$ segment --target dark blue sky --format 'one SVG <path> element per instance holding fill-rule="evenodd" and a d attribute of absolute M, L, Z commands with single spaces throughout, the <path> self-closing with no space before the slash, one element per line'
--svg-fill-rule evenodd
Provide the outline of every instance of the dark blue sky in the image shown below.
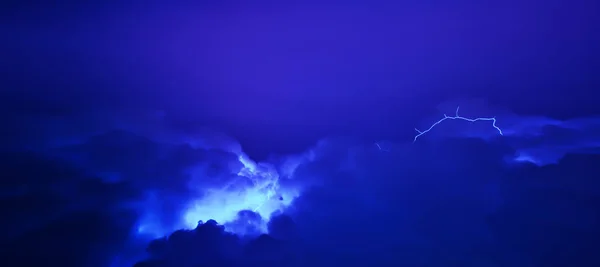
<path fill-rule="evenodd" d="M 76 4 L 62 7 L 39 3 L 16 4 L 6 9 L 2 29 L 2 99 L 4 108 L 19 113 L 77 114 L 116 111 L 126 114 L 162 111 L 173 126 L 189 132 L 200 126 L 216 127 L 238 138 L 247 149 L 258 157 L 274 152 L 298 152 L 325 135 L 354 135 L 370 140 L 411 138 L 414 126 L 436 113 L 437 105 L 460 98 L 480 98 L 521 115 L 538 115 L 567 118 L 600 113 L 594 91 L 600 84 L 600 26 L 596 1 L 578 0 L 574 1 L 503 1 L 499 2 L 455 1 L 448 3 L 431 1 L 343 3 L 309 1 L 302 4 L 275 4 L 265 1 L 248 4 L 231 2 L 220 4 L 139 4 L 108 2 L 100 4 Z"/>

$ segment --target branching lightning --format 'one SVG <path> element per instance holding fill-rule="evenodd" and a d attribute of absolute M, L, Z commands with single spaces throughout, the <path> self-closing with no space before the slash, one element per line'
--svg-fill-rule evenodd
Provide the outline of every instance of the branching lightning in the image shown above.
<path fill-rule="evenodd" d="M 459 109 L 461 107 L 457 107 L 455 114 L 455 116 L 448 116 L 445 114 L 443 115 L 444 117 L 431 125 L 428 129 L 422 131 L 415 128 L 415 131 L 418 133 L 414 138 L 413 142 L 417 142 L 415 141 L 421 136 L 432 130 L 433 128 L 442 122 L 448 119 L 455 120 L 462 120 L 470 122 L 483 121 L 492 121 L 492 126 L 498 131 L 500 135 L 503 135 L 503 131 L 496 125 L 496 121 L 497 122 L 495 117 L 487 118 L 484 117 L 474 118 L 475 119 L 463 117 L 458 115 Z"/>

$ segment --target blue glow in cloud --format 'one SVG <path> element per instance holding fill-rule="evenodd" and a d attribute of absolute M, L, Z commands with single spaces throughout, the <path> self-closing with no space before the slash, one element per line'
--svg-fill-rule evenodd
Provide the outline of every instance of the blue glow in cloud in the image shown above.
<path fill-rule="evenodd" d="M 461 212 L 467 204 L 485 213 L 495 211 L 506 202 L 498 185 L 503 177 L 497 177 L 494 168 L 506 151 L 487 148 L 485 134 L 461 128 L 453 133 L 444 129 L 445 125 L 436 130 L 446 135 L 481 137 L 485 141 L 471 140 L 465 142 L 476 146 L 457 147 L 440 142 L 435 147 L 417 146 L 408 141 L 401 143 L 385 141 L 365 144 L 360 141 L 341 139 L 323 139 L 305 153 L 263 162 L 252 161 L 233 138 L 213 133 L 191 134 L 166 132 L 160 135 L 120 133 L 104 134 L 61 149 L 67 159 L 72 160 L 112 185 L 117 181 L 128 181 L 142 192 L 116 204 L 119 208 L 131 208 L 136 214 L 128 233 L 134 233 L 128 242 L 141 245 L 146 240 L 167 235 L 178 229 L 192 229 L 201 221 L 216 220 L 227 231 L 243 236 L 250 236 L 271 231 L 272 215 L 281 212 L 293 219 L 297 226 L 294 230 L 316 243 L 344 244 L 346 240 L 306 234 L 334 231 L 338 236 L 348 236 L 347 232 L 367 238 L 374 236 L 365 225 L 388 220 L 391 212 L 411 223 L 424 212 L 438 207 L 428 206 L 441 198 L 450 199 L 457 195 L 470 196 L 468 202 L 454 199 L 455 212 Z M 537 165 L 543 165 L 575 149 L 585 149 L 599 145 L 600 120 L 594 118 L 565 121 L 542 118 L 500 116 L 501 130 L 496 124 L 495 118 L 470 118 L 459 116 L 458 109 L 454 117 L 445 116 L 419 135 L 425 134 L 445 120 L 490 121 L 495 131 L 485 123 L 480 124 L 495 135 L 497 131 L 504 136 L 496 144 L 514 149 L 516 155 L 507 157 L 510 162 L 532 162 Z M 409 246 L 418 241 L 408 236 L 418 231 L 408 223 L 400 225 L 396 222 L 377 228 L 386 230 L 368 242 L 387 237 L 396 241 L 404 238 Z M 460 216 L 448 213 L 448 218 L 431 217 L 430 223 L 439 228 L 450 221 L 455 225 L 466 225 L 471 229 L 478 227 L 478 215 Z M 460 240 L 477 240 L 483 235 L 478 232 L 466 238 L 463 234 L 452 236 L 456 240 L 451 247 L 456 247 Z M 491 181 L 469 173 L 480 169 L 490 170 L 489 176 L 497 180 Z M 119 261 L 126 261 L 126 257 L 134 258 L 141 254 L 124 252 Z M 478 163 L 478 159 L 490 157 L 498 161 Z M 435 201 L 421 201 L 423 195 Z M 466 124 L 448 123 L 462 128 Z M 445 228 L 448 233 L 457 231 Z M 390 231 L 399 235 L 389 236 Z"/>
<path fill-rule="evenodd" d="M 213 219 L 226 226 L 235 222 L 239 217 L 239 213 L 243 211 L 251 211 L 260 215 L 261 221 L 251 223 L 263 233 L 267 231 L 267 224 L 272 213 L 284 211 L 300 193 L 299 188 L 282 187 L 280 183 L 280 175 L 273 165 L 265 163 L 256 163 L 243 154 L 240 154 L 239 159 L 243 166 L 231 180 L 221 187 L 215 188 L 203 188 L 204 196 L 192 201 L 184 214 L 184 227 L 190 229 L 195 228 L 199 221 L 206 221 Z M 233 229 L 226 229 L 233 231 Z"/>
<path fill-rule="evenodd" d="M 565 155 L 570 153 L 587 154 L 597 154 L 600 150 L 600 118 L 592 118 L 565 120 L 565 121 L 541 117 L 520 117 L 510 130 L 510 137 L 506 141 L 507 145 L 515 149 L 515 153 L 512 160 L 516 162 L 527 162 L 540 166 L 558 163 Z"/>
<path fill-rule="evenodd" d="M 427 129 L 422 131 L 415 128 L 416 132 L 418 133 L 414 138 L 413 142 L 417 142 L 415 141 L 421 136 L 425 134 L 430 131 L 438 125 L 444 121 L 449 119 L 452 120 L 462 120 L 470 122 L 485 121 L 492 121 L 492 126 L 497 130 L 500 135 L 503 135 L 503 131 L 496 125 L 496 121 L 497 122 L 495 117 L 487 118 L 486 117 L 470 118 L 463 117 L 458 115 L 459 109 L 461 107 L 457 107 L 455 114 L 455 116 L 447 116 L 445 113 L 443 118 L 439 120 L 434 123 Z"/>
<path fill-rule="evenodd" d="M 246 155 L 236 140 L 221 132 L 203 128 L 188 132 L 174 130 L 167 125 L 164 116 L 148 116 L 149 119 L 135 122 L 126 117 L 119 117 L 120 121 L 111 127 L 119 130 L 86 133 L 81 133 L 76 142 L 62 143 L 51 142 L 49 145 L 39 146 L 67 161 L 83 166 L 91 175 L 101 178 L 105 181 L 132 181 L 140 191 L 139 198 L 121 205 L 136 211 L 139 216 L 132 233 L 140 237 L 149 238 L 164 236 L 178 229 L 194 229 L 200 221 L 215 220 L 229 231 L 239 233 L 239 221 L 254 217 L 253 226 L 263 233 L 267 231 L 267 227 L 271 214 L 284 211 L 301 194 L 302 182 L 291 182 L 299 165 L 311 161 L 315 152 L 311 150 L 304 154 L 281 157 L 274 162 L 255 162 Z M 248 211 L 256 215 L 248 215 Z"/>

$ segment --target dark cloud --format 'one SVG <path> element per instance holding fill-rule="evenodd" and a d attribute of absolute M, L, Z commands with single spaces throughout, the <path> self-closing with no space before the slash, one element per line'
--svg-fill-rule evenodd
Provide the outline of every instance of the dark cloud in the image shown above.
<path fill-rule="evenodd" d="M 117 209 L 119 203 L 136 198 L 136 190 L 127 183 L 114 183 L 108 184 L 89 176 L 65 162 L 30 153 L 4 153 L 2 157 L 3 185 L 3 193 L 1 199 L 2 227 L 1 252 L 4 264 L 8 266 L 21 266 L 42 265 L 50 263 L 68 266 L 82 266 L 96 261 L 99 266 L 108 263 L 116 249 L 120 249 L 128 237 L 129 228 L 136 220 L 135 212 Z"/>
<path fill-rule="evenodd" d="M 4 223 L 8 261 L 33 264 L 29 251 L 43 251 L 40 247 L 57 241 L 55 248 L 34 257 L 71 266 L 81 266 L 95 261 L 101 265 L 127 266 L 148 257 L 141 264 L 156 266 L 192 266 L 196 264 L 263 264 L 268 265 L 353 263 L 363 265 L 391 262 L 432 265 L 455 263 L 476 265 L 487 264 L 511 265 L 519 259 L 536 264 L 574 261 L 587 258 L 597 218 L 592 208 L 598 200 L 594 178 L 597 120 L 592 117 L 567 120 L 522 116 L 470 102 L 462 106 L 469 117 L 498 112 L 497 121 L 504 134 L 500 137 L 490 123 L 454 120 L 441 123 L 415 142 L 366 142 L 360 138 L 324 138 L 303 152 L 291 155 L 271 155 L 267 161 L 253 161 L 233 138 L 214 130 L 192 127 L 185 129 L 171 122 L 168 113 L 138 112 L 116 118 L 112 112 L 100 112 L 95 116 L 31 117 L 20 125 L 37 128 L 37 146 L 20 146 L 20 152 L 4 152 L 1 163 L 7 175 L 3 181 L 2 211 L 8 219 Z M 76 246 L 82 257 L 63 261 L 65 249 Z M 567 252 L 558 258 L 545 255 L 557 247 Z M 576 251 L 561 247 L 564 242 L 576 244 L 582 249 Z M 153 238 L 152 250 L 148 256 L 142 249 Z M 85 117 L 98 124 L 93 127 L 73 127 L 86 124 Z M 539 229 L 556 233 L 544 235 L 546 243 L 538 244 L 542 234 Z M 523 235 L 530 239 L 523 245 L 514 245 Z M 218 220 L 202 225 L 194 230 L 198 221 Z M 68 125 L 77 130 L 71 133 L 63 129 Z M 531 152 L 527 161 L 517 158 Z"/>
<path fill-rule="evenodd" d="M 509 134 L 502 139 L 459 138 L 427 136 L 414 143 L 378 142 L 379 146 L 351 138 L 325 138 L 302 154 L 287 156 L 273 156 L 271 163 L 253 161 L 225 136 L 213 133 L 191 139 L 169 134 L 170 139 L 120 130 L 89 136 L 74 144 L 54 145 L 36 152 L 4 153 L 3 167 L 11 176 L 4 180 L 3 212 L 9 220 L 4 222 L 8 260 L 25 266 L 35 259 L 81 267 L 91 262 L 123 266 L 146 258 L 138 266 L 195 266 L 199 264 L 212 264 L 217 266 L 309 264 L 316 265 L 351 263 L 366 265 L 390 263 L 435 265 L 456 263 L 468 266 L 486 264 L 511 265 L 517 262 L 536 264 L 574 262 L 588 258 L 592 237 L 597 237 L 594 208 L 597 201 L 596 156 L 566 156 L 556 165 L 546 166 L 506 164 L 506 159 L 519 151 L 514 144 L 526 144 L 539 148 L 555 139 L 565 144 L 581 140 L 579 135 L 594 127 L 582 123 L 590 120 L 576 120 L 558 125 L 560 129 L 526 132 Z M 81 257 L 64 260 L 66 250 L 75 246 Z M 160 238 L 151 242 L 148 254 L 140 250 L 153 238 Z M 578 251 L 562 247 L 564 243 L 576 244 Z M 549 253 L 557 248 L 565 252 L 561 255 Z M 199 220 L 207 222 L 194 229 Z M 52 250 L 43 250 L 40 246 L 51 246 Z"/>
<path fill-rule="evenodd" d="M 149 260 L 138 264 L 142 266 L 192 266 L 204 263 L 219 266 L 294 266 L 300 264 L 323 266 L 346 263 L 367 266 L 392 263 L 431 266 L 458 264 L 465 266 L 529 264 L 535 266 L 575 263 L 585 266 L 593 266 L 593 241 L 600 233 L 595 230 L 597 217 L 593 206 L 600 201 L 593 187 L 598 183 L 593 173 L 576 171 L 582 169 L 593 171 L 597 156 L 567 156 L 560 164 L 546 167 L 527 166 L 508 170 L 502 161 L 502 149 L 494 151 L 483 142 L 462 141 L 428 148 L 420 147 L 421 153 L 407 158 L 394 153 L 379 154 L 377 160 L 363 163 L 370 171 L 352 186 L 338 187 L 335 178 L 326 186 L 313 187 L 304 192 L 286 214 L 273 216 L 269 223 L 269 235 L 262 235 L 251 241 L 229 234 L 214 222 L 199 225 L 196 230 L 180 231 L 167 238 L 155 241 L 150 248 Z M 247 219 L 254 216 L 251 212 L 243 212 L 242 218 Z M 333 171 L 342 178 L 346 177 L 338 171 Z M 209 239 L 214 246 L 206 247 Z"/>

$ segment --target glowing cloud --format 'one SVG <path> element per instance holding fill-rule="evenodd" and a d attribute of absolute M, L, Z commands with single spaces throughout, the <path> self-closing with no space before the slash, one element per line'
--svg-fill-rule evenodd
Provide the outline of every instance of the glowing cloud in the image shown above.
<path fill-rule="evenodd" d="M 475 119 L 463 117 L 458 115 L 459 109 L 461 107 L 457 107 L 455 114 L 455 116 L 448 116 L 445 114 L 443 115 L 444 117 L 431 125 L 428 129 L 422 131 L 415 128 L 416 132 L 418 133 L 414 138 L 413 142 L 417 142 L 415 141 L 421 136 L 425 134 L 430 131 L 442 122 L 449 119 L 452 120 L 462 120 L 470 122 L 483 121 L 492 121 L 492 126 L 498 131 L 500 135 L 503 135 L 503 131 L 497 126 L 496 125 L 496 119 L 495 117 L 487 118 L 483 117 L 473 118 Z"/>
<path fill-rule="evenodd" d="M 272 213 L 282 211 L 291 204 L 294 199 L 299 196 L 299 191 L 292 188 L 282 188 L 279 182 L 280 176 L 276 169 L 272 165 L 263 163 L 256 163 L 251 160 L 245 155 L 240 153 L 239 157 L 239 161 L 243 164 L 242 168 L 233 179 L 221 188 L 213 189 L 207 189 L 204 196 L 197 200 L 192 202 L 189 208 L 184 214 L 184 223 L 186 228 L 195 228 L 199 221 L 205 221 L 213 219 L 227 227 L 227 224 L 234 223 L 239 217 L 239 212 L 244 211 L 251 211 L 260 215 L 262 220 L 259 224 L 253 226 L 266 233 L 267 223 Z"/>

